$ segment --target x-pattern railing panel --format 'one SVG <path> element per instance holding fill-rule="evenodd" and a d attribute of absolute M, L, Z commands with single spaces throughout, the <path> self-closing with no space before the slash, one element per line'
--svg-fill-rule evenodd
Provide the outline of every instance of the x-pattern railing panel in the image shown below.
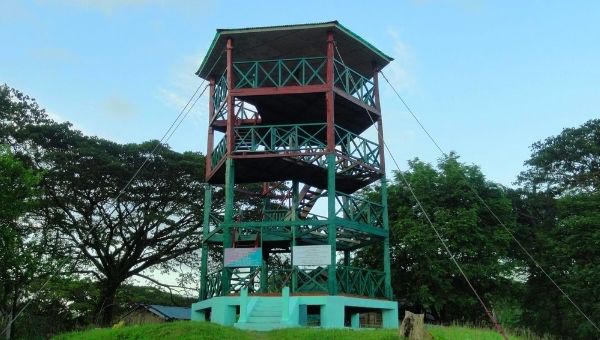
<path fill-rule="evenodd" d="M 334 85 L 354 97 L 366 104 L 372 107 L 376 107 L 375 103 L 374 88 L 375 90 L 374 82 L 358 73 L 336 59 L 334 62 Z"/>
<path fill-rule="evenodd" d="M 246 102 L 239 100 L 235 99 L 235 113 L 236 119 L 245 120 L 251 120 L 258 119 L 259 117 L 258 111 Z"/>
<path fill-rule="evenodd" d="M 237 89 L 244 88 L 276 87 L 291 86 L 300 86 L 325 84 L 325 73 L 326 57 L 315 57 L 313 58 L 299 58 L 268 60 L 234 62 L 233 66 L 236 82 L 234 87 Z"/>
<path fill-rule="evenodd" d="M 338 283 L 339 292 L 342 293 L 353 294 L 372 297 L 381 297 L 385 296 L 384 280 L 385 276 L 384 272 L 347 266 L 338 265 L 336 269 L 336 276 Z"/>
<path fill-rule="evenodd" d="M 227 140 L 225 135 L 223 138 L 217 145 L 213 150 L 211 156 L 212 156 L 211 161 L 211 165 L 213 169 L 224 157 L 226 155 L 227 149 L 227 147 L 226 142 Z"/>
<path fill-rule="evenodd" d="M 215 89 L 213 97 L 213 103 L 215 112 L 214 115 L 217 120 L 223 120 L 227 118 L 227 107 L 225 104 L 228 92 L 226 76 L 224 75 L 219 78 L 219 79 L 215 84 Z"/>
<path fill-rule="evenodd" d="M 325 124 L 318 123 L 316 124 L 282 125 L 260 126 L 243 126 L 234 128 L 235 140 L 235 146 L 234 151 L 255 152 L 274 152 L 297 151 L 312 151 L 316 149 L 324 149 L 325 143 L 318 137 L 325 132 L 326 128 Z"/>
<path fill-rule="evenodd" d="M 339 205 L 336 215 L 342 215 L 347 219 L 357 222 L 367 224 L 376 227 L 383 227 L 383 206 L 380 204 L 359 198 L 354 196 L 341 193 L 337 193 L 336 198 Z"/>
<path fill-rule="evenodd" d="M 318 267 L 314 269 L 306 269 L 295 267 L 296 272 L 297 270 L 297 285 L 294 290 L 294 292 L 305 292 L 328 291 L 327 286 L 327 267 Z"/>
<path fill-rule="evenodd" d="M 339 126 L 335 126 L 335 132 L 337 143 L 337 148 L 344 154 L 350 157 L 380 169 L 380 149 L 377 143 L 373 142 Z"/>
<path fill-rule="evenodd" d="M 242 267 L 238 268 L 228 268 L 231 272 L 231 286 L 230 288 L 232 292 L 239 292 L 243 288 L 248 288 L 248 292 L 253 292 L 258 289 L 259 281 L 258 276 L 260 273 L 260 267 Z"/>
<path fill-rule="evenodd" d="M 289 285 L 291 280 L 292 270 L 291 268 L 286 268 L 282 269 L 272 269 L 268 271 L 266 288 L 268 293 L 275 292 L 281 292 L 282 288 Z"/>
<path fill-rule="evenodd" d="M 214 297 L 215 296 L 221 296 L 222 288 L 221 283 L 222 275 L 222 271 L 223 270 L 219 269 L 207 275 L 207 278 L 206 297 L 203 297 L 207 299 Z"/>

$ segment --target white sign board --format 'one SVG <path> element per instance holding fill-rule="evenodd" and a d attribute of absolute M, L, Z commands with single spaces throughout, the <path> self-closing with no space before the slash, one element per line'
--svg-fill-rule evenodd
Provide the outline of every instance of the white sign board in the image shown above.
<path fill-rule="evenodd" d="M 331 258 L 331 245 L 315 245 L 313 246 L 293 246 L 293 265 L 300 265 L 323 266 L 329 265 L 332 263 Z"/>

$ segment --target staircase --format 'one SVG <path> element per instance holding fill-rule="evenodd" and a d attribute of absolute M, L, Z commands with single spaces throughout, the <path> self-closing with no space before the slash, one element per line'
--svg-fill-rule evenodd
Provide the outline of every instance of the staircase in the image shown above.
<path fill-rule="evenodd" d="M 246 322 L 239 322 L 235 324 L 236 328 L 260 331 L 266 331 L 287 326 L 281 323 L 282 315 L 282 299 L 279 297 L 261 297 L 256 299 L 253 307 L 249 308 L 249 310 Z"/>
<path fill-rule="evenodd" d="M 298 206 L 299 214 L 300 218 L 306 218 L 312 209 L 316 202 L 321 196 L 324 190 L 319 188 L 313 187 L 309 185 L 304 185 L 299 194 L 300 198 L 299 207 Z"/>

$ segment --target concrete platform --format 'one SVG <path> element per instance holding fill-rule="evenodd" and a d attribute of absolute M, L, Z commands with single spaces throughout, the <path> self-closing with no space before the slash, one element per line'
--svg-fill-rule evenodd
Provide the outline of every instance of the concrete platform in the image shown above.
<path fill-rule="evenodd" d="M 312 325 L 324 328 L 343 328 L 347 327 L 360 328 L 360 314 L 370 312 L 381 312 L 383 328 L 398 328 L 398 306 L 396 301 L 358 297 L 323 295 L 290 295 L 287 286 L 281 296 L 248 296 L 247 290 L 243 290 L 239 296 L 228 296 L 216 297 L 192 304 L 191 319 L 195 321 L 211 321 L 222 325 L 233 326 L 242 329 L 265 331 L 278 328 L 295 327 L 300 327 Z"/>

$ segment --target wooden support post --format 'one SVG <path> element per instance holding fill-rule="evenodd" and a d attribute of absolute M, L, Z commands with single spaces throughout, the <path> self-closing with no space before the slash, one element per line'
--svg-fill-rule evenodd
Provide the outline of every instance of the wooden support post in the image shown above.
<path fill-rule="evenodd" d="M 226 51 L 227 59 L 227 68 L 226 72 L 228 92 L 226 100 L 227 102 L 227 126 L 226 130 L 227 142 L 227 153 L 230 154 L 233 152 L 235 139 L 233 128 L 235 123 L 235 112 L 234 102 L 235 98 L 232 93 L 234 86 L 233 63 L 233 42 L 231 38 L 228 38 L 227 41 Z"/>
<path fill-rule="evenodd" d="M 209 90 L 210 94 L 209 99 L 209 124 L 207 138 L 207 147 L 205 173 L 205 179 L 209 180 L 208 179 L 209 175 L 212 170 L 212 154 L 214 146 L 214 129 L 211 124 L 213 118 L 215 114 L 214 100 L 215 86 L 215 78 L 211 76 L 210 81 L 210 86 Z"/>
<path fill-rule="evenodd" d="M 385 147 L 383 135 L 383 124 L 382 120 L 380 100 L 379 89 L 379 83 L 378 79 L 379 69 L 375 64 L 373 68 L 374 95 L 375 103 L 377 109 L 380 113 L 377 120 L 376 124 L 376 128 L 378 133 L 378 142 L 380 161 L 380 168 L 382 173 L 385 174 Z"/>
<path fill-rule="evenodd" d="M 334 76 L 334 41 L 333 32 L 329 31 L 327 38 L 327 53 L 326 76 L 326 84 L 327 88 L 326 95 L 327 141 L 327 152 L 331 153 L 335 152 L 335 133 L 334 110 L 334 94 L 333 90 Z"/>

